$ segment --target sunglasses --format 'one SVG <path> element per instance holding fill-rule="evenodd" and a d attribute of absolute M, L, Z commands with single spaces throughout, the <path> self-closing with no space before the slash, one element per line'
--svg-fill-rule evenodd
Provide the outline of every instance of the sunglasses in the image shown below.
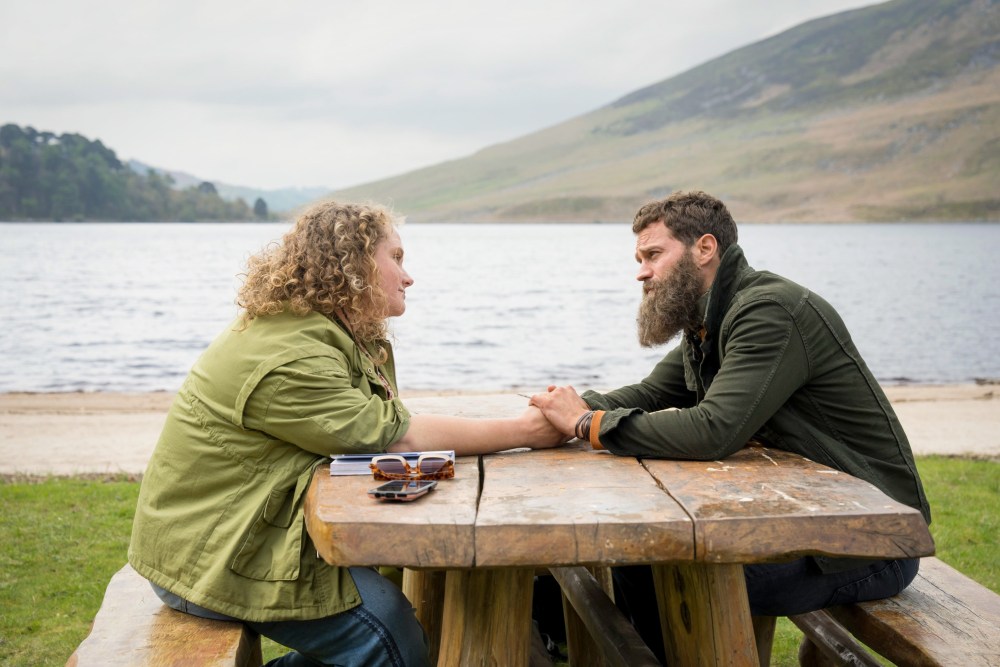
<path fill-rule="evenodd" d="M 373 457 L 370 466 L 375 480 L 396 480 L 400 479 L 415 480 L 430 480 L 451 479 L 455 476 L 454 461 L 448 457 L 438 454 L 424 454 L 419 456 L 415 466 L 411 466 L 403 456 L 392 454 Z"/>

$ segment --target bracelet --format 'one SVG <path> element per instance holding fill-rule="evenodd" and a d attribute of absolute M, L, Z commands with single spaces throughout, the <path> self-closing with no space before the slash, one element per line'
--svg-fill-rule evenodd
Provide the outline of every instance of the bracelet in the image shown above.
<path fill-rule="evenodd" d="M 594 411 L 587 411 L 581 415 L 576 424 L 574 430 L 575 437 L 582 440 L 589 440 L 590 424 L 594 414 Z"/>
<path fill-rule="evenodd" d="M 606 411 L 598 410 L 593 413 L 591 421 L 589 422 L 588 437 L 589 441 L 594 449 L 604 449 L 604 446 L 600 442 L 599 436 L 600 432 L 601 422 Z"/>

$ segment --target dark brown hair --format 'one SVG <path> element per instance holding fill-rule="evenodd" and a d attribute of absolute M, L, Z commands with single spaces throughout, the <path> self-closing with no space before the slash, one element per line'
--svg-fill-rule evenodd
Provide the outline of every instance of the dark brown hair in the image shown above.
<path fill-rule="evenodd" d="M 720 257 L 729 246 L 738 241 L 738 233 L 734 220 L 723 202 L 702 191 L 682 192 L 678 191 L 661 200 L 650 202 L 642 206 L 636 214 L 632 226 L 633 232 L 637 234 L 651 224 L 663 222 L 676 239 L 689 246 L 704 234 L 711 234 L 717 239 Z"/>

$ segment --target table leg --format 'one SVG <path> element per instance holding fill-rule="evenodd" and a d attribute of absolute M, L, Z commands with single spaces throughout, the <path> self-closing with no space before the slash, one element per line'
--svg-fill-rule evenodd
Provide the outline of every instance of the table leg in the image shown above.
<path fill-rule="evenodd" d="M 575 667 L 603 667 L 607 663 L 598 646 L 591 637 L 582 620 L 564 594 L 562 594 L 569 663 Z M 611 571 L 609 567 L 595 567 L 587 568 L 595 577 L 610 600 L 614 602 L 614 596 Z"/>
<path fill-rule="evenodd" d="M 653 569 L 668 664 L 758 667 L 758 659 L 742 564 L 687 564 L 654 565 Z"/>
<path fill-rule="evenodd" d="M 438 657 L 440 643 L 446 572 L 439 570 L 413 570 L 406 568 L 403 575 L 403 592 L 415 608 L 417 620 L 421 623 L 427 635 L 429 647 L 430 664 L 435 664 Z"/>
<path fill-rule="evenodd" d="M 530 643 L 532 591 L 534 568 L 504 568 L 498 569 L 453 570 L 447 571 L 441 641 L 437 667 L 474 667 L 498 665 L 513 667 L 527 667 Z"/>

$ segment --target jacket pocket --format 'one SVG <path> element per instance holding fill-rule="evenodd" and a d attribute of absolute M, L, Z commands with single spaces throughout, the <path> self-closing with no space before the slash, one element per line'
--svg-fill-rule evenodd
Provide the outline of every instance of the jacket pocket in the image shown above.
<path fill-rule="evenodd" d="M 311 470 L 306 474 L 300 476 L 295 486 L 275 489 L 270 492 L 252 524 L 250 525 L 230 566 L 235 573 L 255 580 L 272 581 L 289 581 L 298 579 L 303 545 L 304 519 L 301 508 L 302 496 L 311 478 Z"/>

